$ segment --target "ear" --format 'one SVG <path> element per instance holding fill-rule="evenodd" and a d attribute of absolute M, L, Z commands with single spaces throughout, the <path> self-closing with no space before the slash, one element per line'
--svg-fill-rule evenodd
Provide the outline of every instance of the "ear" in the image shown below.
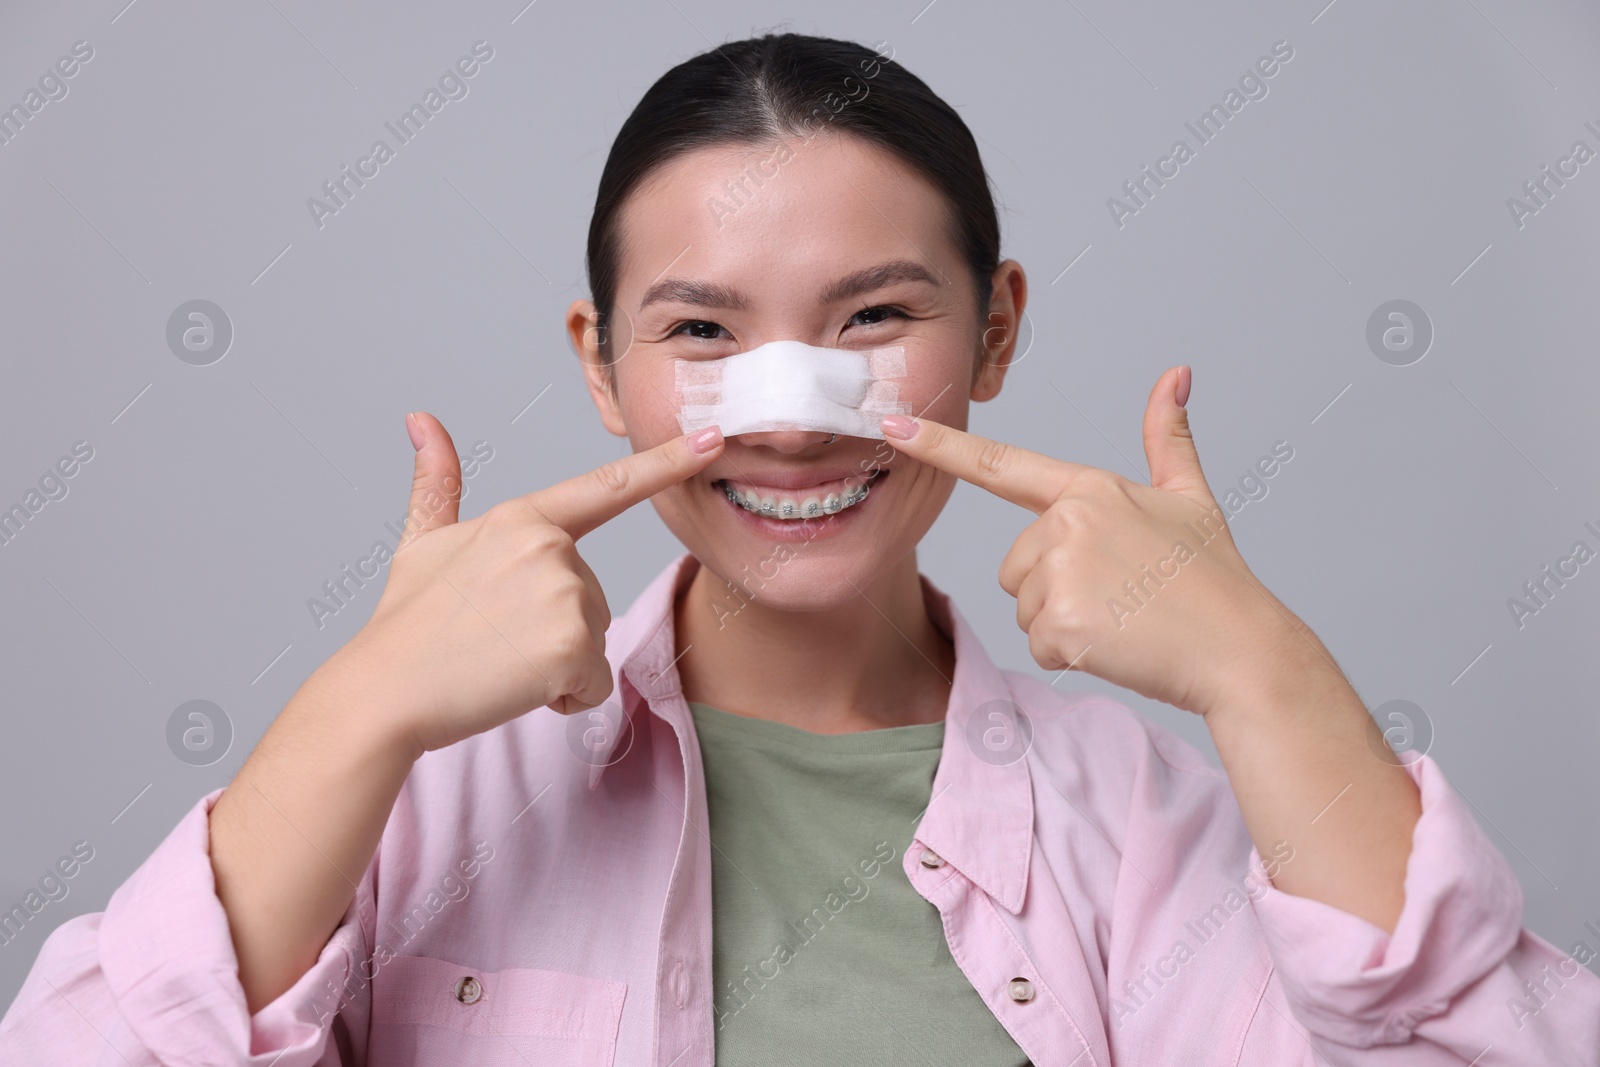
<path fill-rule="evenodd" d="M 998 395 L 1006 372 L 1016 355 L 1016 348 L 1027 295 L 1027 284 L 1024 271 L 1018 262 L 1007 258 L 995 270 L 989 305 L 985 312 L 985 328 L 981 337 L 982 361 L 974 377 L 970 398 L 976 402 L 987 401 Z"/>
<path fill-rule="evenodd" d="M 568 311 L 566 324 L 571 344 L 581 362 L 586 384 L 604 425 L 614 435 L 626 437 L 627 431 L 615 385 L 616 365 L 608 366 L 603 362 L 600 350 L 601 331 L 598 312 L 591 300 L 580 299 L 573 302 Z M 614 356 L 617 345 L 612 345 Z"/>

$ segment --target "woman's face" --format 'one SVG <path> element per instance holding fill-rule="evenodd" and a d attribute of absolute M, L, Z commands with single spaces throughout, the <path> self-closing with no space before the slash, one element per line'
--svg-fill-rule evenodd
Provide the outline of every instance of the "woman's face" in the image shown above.
<path fill-rule="evenodd" d="M 1019 266 L 1008 260 L 995 275 L 995 300 L 984 316 L 975 305 L 970 271 L 951 239 L 943 198 L 934 187 L 891 155 L 853 136 L 828 132 L 775 147 L 709 147 L 682 156 L 657 171 L 629 197 L 619 217 L 623 251 L 611 327 L 612 379 L 599 367 L 592 303 L 578 300 L 569 312 L 568 327 L 583 356 L 590 389 L 607 427 L 642 451 L 681 434 L 674 384 L 676 363 L 728 357 L 779 339 L 844 350 L 903 345 L 908 375 L 898 389 L 912 414 L 965 429 L 969 401 L 995 395 L 1014 345 L 1026 287 Z M 714 574 L 741 585 L 770 607 L 815 611 L 840 605 L 866 589 L 912 551 L 952 493 L 954 477 L 895 452 L 887 441 L 807 431 L 735 434 L 705 471 L 651 498 L 668 529 Z M 838 508 L 866 485 L 865 498 L 820 519 L 786 520 L 758 516 L 729 500 L 729 488 L 743 498 Z"/>

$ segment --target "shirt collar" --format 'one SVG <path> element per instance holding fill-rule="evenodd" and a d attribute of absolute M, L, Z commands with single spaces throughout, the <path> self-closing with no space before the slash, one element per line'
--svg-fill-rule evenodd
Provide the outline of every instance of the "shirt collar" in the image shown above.
<path fill-rule="evenodd" d="M 1014 701 L 1010 687 L 952 600 L 924 575 L 919 576 L 932 619 L 954 642 L 955 661 L 943 744 L 929 803 L 914 836 L 1015 915 L 1023 903 L 1033 839 L 1033 804 L 1028 752 L 1032 723 Z M 631 736 L 634 717 L 646 706 L 692 742 L 694 729 L 676 668 L 674 602 L 700 566 L 691 553 L 683 553 L 652 580 L 606 634 L 613 668 L 614 692 L 629 722 L 625 728 L 610 730 L 591 755 L 590 789 L 596 786 L 619 738 Z"/>

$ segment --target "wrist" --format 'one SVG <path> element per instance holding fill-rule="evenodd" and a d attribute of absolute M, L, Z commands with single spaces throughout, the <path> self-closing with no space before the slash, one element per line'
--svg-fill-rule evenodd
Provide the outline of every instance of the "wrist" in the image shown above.
<path fill-rule="evenodd" d="M 292 700 L 327 736 L 328 742 L 342 746 L 381 767 L 409 770 L 425 751 L 418 739 L 411 719 L 404 713 L 405 704 L 387 692 L 382 682 L 382 672 L 366 669 L 343 657 L 348 645 L 315 670 Z"/>
<path fill-rule="evenodd" d="M 1332 678 L 1347 688 L 1348 684 L 1321 641 L 1299 618 L 1263 589 L 1264 600 L 1233 642 L 1237 654 L 1228 660 L 1222 676 L 1208 688 L 1206 700 L 1196 710 L 1206 721 L 1282 714 L 1285 708 L 1304 703 L 1304 695 L 1324 689 Z"/>

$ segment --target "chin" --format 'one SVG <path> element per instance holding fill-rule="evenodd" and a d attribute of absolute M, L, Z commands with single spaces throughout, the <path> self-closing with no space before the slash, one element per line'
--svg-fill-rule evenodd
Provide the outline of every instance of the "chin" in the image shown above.
<path fill-rule="evenodd" d="M 715 598 L 726 598 L 727 610 L 736 611 L 742 604 L 755 603 L 772 610 L 799 612 L 831 611 L 855 601 L 883 570 L 884 562 L 876 551 L 842 552 L 837 547 L 818 544 L 776 542 L 753 554 L 725 544 L 710 547 L 706 550 L 691 550 L 712 579 L 706 590 Z"/>
<path fill-rule="evenodd" d="M 864 527 L 853 533 L 808 539 L 770 539 L 736 526 L 730 527 L 727 515 L 695 516 L 662 516 L 666 525 L 706 572 L 706 595 L 725 600 L 729 611 L 752 602 L 780 611 L 828 611 L 852 602 L 881 578 L 894 556 L 885 551 L 890 539 Z"/>

